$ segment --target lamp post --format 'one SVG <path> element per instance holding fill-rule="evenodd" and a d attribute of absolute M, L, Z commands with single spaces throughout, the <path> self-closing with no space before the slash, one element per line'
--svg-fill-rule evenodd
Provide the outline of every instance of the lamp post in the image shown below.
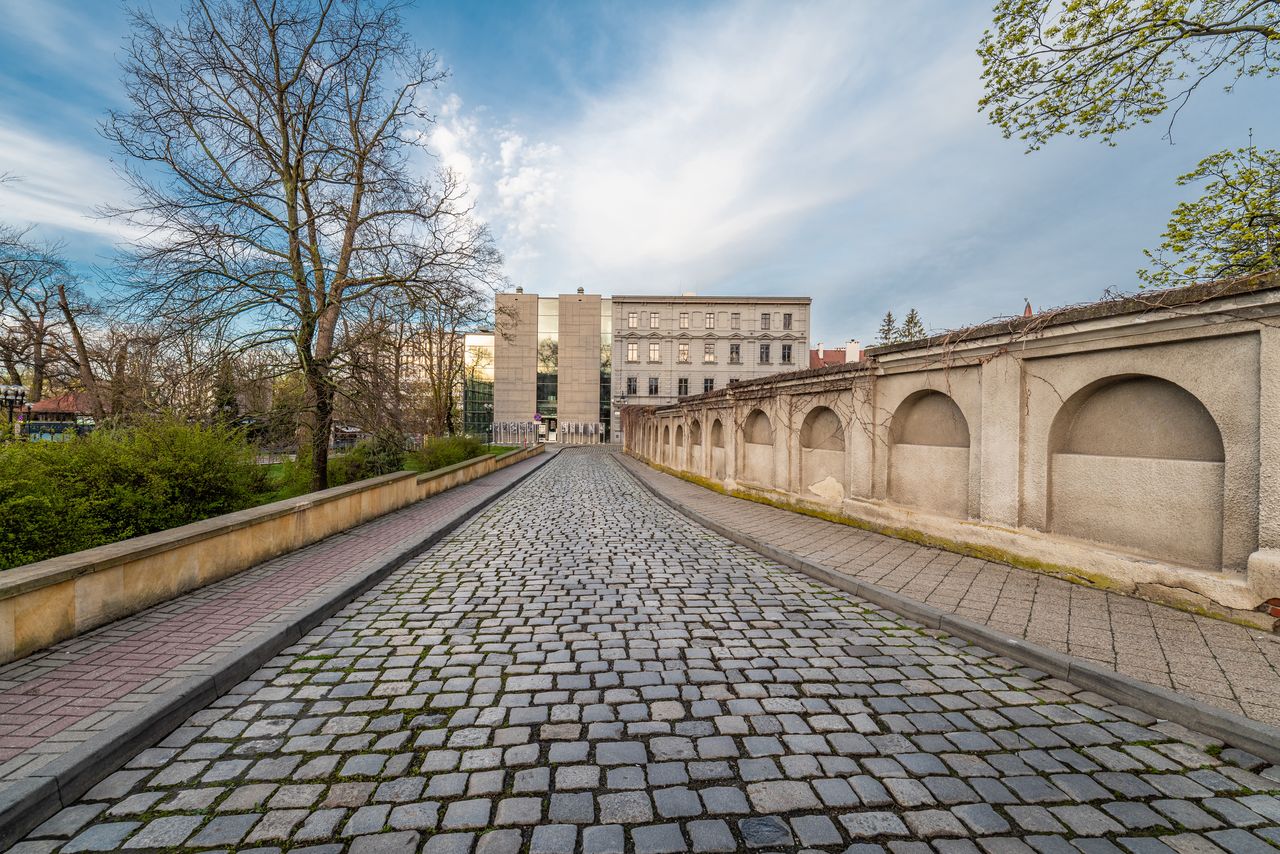
<path fill-rule="evenodd" d="M 15 407 L 20 407 L 25 402 L 27 392 L 25 387 L 20 385 L 2 385 L 0 389 L 0 404 L 6 406 L 9 428 L 16 439 L 17 429 L 13 417 Z"/>

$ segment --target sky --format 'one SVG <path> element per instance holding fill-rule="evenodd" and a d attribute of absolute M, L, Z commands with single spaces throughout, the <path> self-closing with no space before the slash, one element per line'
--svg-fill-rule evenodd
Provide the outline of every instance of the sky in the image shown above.
<path fill-rule="evenodd" d="M 419 0 L 404 12 L 406 28 L 421 48 L 434 50 L 451 75 L 433 95 L 430 145 L 437 161 L 466 178 L 475 210 L 492 228 L 511 284 L 548 295 L 584 289 L 604 294 L 811 295 L 814 343 L 871 342 L 883 313 L 918 309 L 928 330 L 942 330 L 1021 312 L 1026 298 L 1038 309 L 1099 299 L 1109 289 L 1134 290 L 1145 249 L 1155 246 L 1175 204 L 1196 194 L 1174 182 L 1207 153 L 1248 143 L 1280 148 L 1280 112 L 1274 109 L 1274 81 L 1245 81 L 1231 93 L 1205 86 L 1174 125 L 1172 145 L 1162 123 L 1127 132 L 1113 146 L 1065 137 L 1032 154 L 988 124 L 977 108 L 981 87 L 975 47 L 990 18 L 990 0 L 959 3 L 851 0 L 781 2 L 500 2 Z M 129 29 L 128 6 L 112 0 L 0 0 L 0 171 L 21 179 L 0 186 L 0 220 L 58 242 L 90 279 L 129 244 L 128 228 L 95 212 L 130 197 L 114 169 L 118 155 L 97 131 L 106 110 L 124 106 L 117 58 Z M 171 0 L 149 0 L 161 18 L 178 8 Z"/>

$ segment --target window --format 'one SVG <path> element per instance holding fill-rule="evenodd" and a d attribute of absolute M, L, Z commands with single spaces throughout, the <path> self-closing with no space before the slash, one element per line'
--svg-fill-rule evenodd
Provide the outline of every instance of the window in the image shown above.
<path fill-rule="evenodd" d="M 659 329 L 659 312 L 650 312 L 649 317 L 649 327 L 652 329 Z"/>
<path fill-rule="evenodd" d="M 704 357 L 703 359 L 704 363 L 715 363 L 715 346 L 714 342 L 706 342 L 704 345 Z"/>
<path fill-rule="evenodd" d="M 648 357 L 650 362 L 658 362 L 661 360 L 660 347 L 661 346 L 659 342 L 649 342 L 649 350 Z"/>
<path fill-rule="evenodd" d="M 781 347 L 781 361 L 785 364 L 792 364 L 792 344 L 783 344 Z"/>
<path fill-rule="evenodd" d="M 638 342 L 627 342 L 627 355 L 626 360 L 629 362 L 639 362 L 638 351 Z"/>
<path fill-rule="evenodd" d="M 650 377 L 648 381 L 648 392 L 649 396 L 657 396 L 659 392 L 659 377 Z"/>
<path fill-rule="evenodd" d="M 769 330 L 771 327 L 771 315 L 768 313 L 762 313 L 760 317 L 760 330 Z"/>
<path fill-rule="evenodd" d="M 703 391 L 708 392 L 713 391 L 715 387 L 715 380 L 712 378 L 704 378 Z"/>
<path fill-rule="evenodd" d="M 766 343 L 761 343 L 759 349 L 759 362 L 762 364 L 766 364 L 770 362 L 770 355 L 771 345 Z"/>
<path fill-rule="evenodd" d="M 705 312 L 705 329 L 715 329 L 715 312 Z"/>
<path fill-rule="evenodd" d="M 634 376 L 628 376 L 626 379 L 626 395 L 633 396 L 638 393 L 638 379 Z"/>
<path fill-rule="evenodd" d="M 678 380 L 678 396 L 685 396 L 689 394 L 689 385 L 687 377 L 680 377 Z"/>
<path fill-rule="evenodd" d="M 689 312 L 681 312 L 679 315 L 679 329 L 689 329 Z"/>
<path fill-rule="evenodd" d="M 689 346 L 689 342 L 678 342 L 678 361 L 682 363 L 687 363 L 690 361 Z"/>
<path fill-rule="evenodd" d="M 638 327 L 638 312 L 628 312 L 627 323 L 628 328 L 634 329 Z"/>
<path fill-rule="evenodd" d="M 740 329 L 741 323 L 741 318 L 740 313 L 736 312 L 730 314 L 730 323 L 731 329 L 736 330 Z"/>
<path fill-rule="evenodd" d="M 734 342 L 729 344 L 729 360 L 730 364 L 741 364 L 741 344 Z"/>
<path fill-rule="evenodd" d="M 783 330 L 792 330 L 792 321 L 793 315 L 789 313 L 784 313 L 782 316 L 782 326 Z"/>

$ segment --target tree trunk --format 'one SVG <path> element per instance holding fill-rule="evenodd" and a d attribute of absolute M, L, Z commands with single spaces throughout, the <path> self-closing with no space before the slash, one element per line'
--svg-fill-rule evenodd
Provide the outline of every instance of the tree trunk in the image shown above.
<path fill-rule="evenodd" d="M 311 361 L 306 374 L 309 392 L 314 402 L 314 425 L 311 436 L 312 456 L 312 490 L 317 491 L 329 488 L 327 467 L 329 456 L 329 448 L 333 422 L 333 412 L 334 392 L 325 368 Z"/>
<path fill-rule="evenodd" d="M 93 374 L 86 346 L 77 322 L 67 300 L 65 286 L 59 282 L 58 287 L 59 305 L 70 330 L 75 348 L 80 378 L 89 397 L 95 422 L 100 425 L 106 418 L 96 379 Z"/>
<path fill-rule="evenodd" d="M 34 404 L 42 401 L 45 382 L 46 361 L 44 349 L 44 341 L 38 337 L 33 343 L 32 358 L 32 375 L 29 402 Z"/>

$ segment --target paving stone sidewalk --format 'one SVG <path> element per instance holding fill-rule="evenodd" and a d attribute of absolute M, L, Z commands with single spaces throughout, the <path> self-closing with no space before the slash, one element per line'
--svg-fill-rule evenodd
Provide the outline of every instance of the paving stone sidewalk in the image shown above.
<path fill-rule="evenodd" d="M 666 854 L 733 851 L 926 852 L 1274 852 L 1280 841 L 1280 768 L 982 651 L 923 631 L 917 625 L 770 562 L 669 511 L 626 475 L 613 454 L 569 449 L 418 559 L 400 569 L 18 844 L 20 854 L 142 849 L 258 852 L 480 854 Z"/>
<path fill-rule="evenodd" d="M 0 667 L 0 787 L 39 773 L 39 769 L 168 691 L 258 635 L 286 622 L 469 510 L 543 461 L 535 457 L 263 564 L 255 568 Z"/>
<path fill-rule="evenodd" d="M 619 455 L 625 466 L 653 486 L 716 521 L 766 543 L 838 571 L 1018 637 L 1091 661 L 1132 677 L 1272 725 L 1280 725 L 1280 636 L 1145 601 L 1082 586 L 1054 577 L 912 543 L 717 493 Z"/>

